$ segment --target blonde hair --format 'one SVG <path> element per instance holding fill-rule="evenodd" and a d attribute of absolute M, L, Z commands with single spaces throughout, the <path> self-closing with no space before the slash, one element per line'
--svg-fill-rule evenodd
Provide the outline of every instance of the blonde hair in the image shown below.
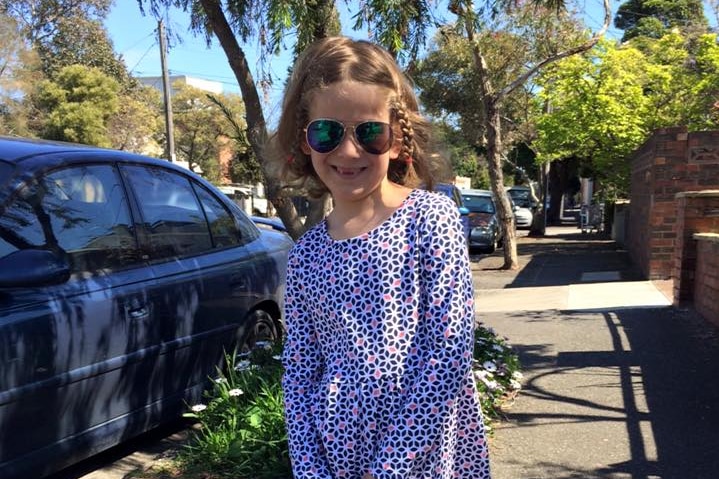
<path fill-rule="evenodd" d="M 422 186 L 431 189 L 434 183 L 429 153 L 430 133 L 430 124 L 419 112 L 419 105 L 411 83 L 401 70 L 392 56 L 381 47 L 370 42 L 342 37 L 329 37 L 314 42 L 298 57 L 285 90 L 281 115 L 277 130 L 268 140 L 265 156 L 276 176 L 287 186 L 304 188 L 311 197 L 319 197 L 328 192 L 314 170 L 309 156 L 300 149 L 304 134 L 303 130 L 309 120 L 309 109 L 314 93 L 326 86 L 346 81 L 375 85 L 388 91 L 388 106 L 393 127 L 401 134 L 402 147 L 398 159 L 390 161 L 388 177 L 393 182 L 411 187 Z"/>

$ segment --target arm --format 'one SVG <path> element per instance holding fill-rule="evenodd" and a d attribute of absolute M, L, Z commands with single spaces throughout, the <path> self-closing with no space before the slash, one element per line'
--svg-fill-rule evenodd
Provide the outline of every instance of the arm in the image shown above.
<path fill-rule="evenodd" d="M 286 285 L 285 306 L 285 319 L 287 333 L 283 351 L 283 360 L 284 372 L 282 382 L 284 394 L 286 427 L 294 479 L 331 479 L 331 474 L 321 444 L 320 435 L 313 420 L 312 401 L 315 396 L 314 391 L 319 380 L 323 364 L 323 358 L 317 341 L 312 319 L 308 311 L 308 306 L 303 297 L 303 284 L 298 274 L 298 260 L 294 255 L 290 255 Z"/>
<path fill-rule="evenodd" d="M 447 202 L 429 209 L 419 228 L 421 302 L 420 311 L 425 311 L 424 324 L 419 327 L 425 336 L 423 356 L 424 364 L 416 382 L 408 392 L 403 408 L 394 419 L 376 453 L 372 467 L 372 476 L 377 479 L 397 479 L 409 477 L 414 464 L 430 452 L 454 407 L 454 403 L 471 366 L 473 323 L 473 293 L 467 248 L 459 216 L 455 206 Z"/>

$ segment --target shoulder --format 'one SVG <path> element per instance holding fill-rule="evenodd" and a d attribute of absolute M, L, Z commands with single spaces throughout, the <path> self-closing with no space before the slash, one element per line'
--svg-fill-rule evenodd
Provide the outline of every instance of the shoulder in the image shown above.
<path fill-rule="evenodd" d="M 445 217 L 449 219 L 459 216 L 458 206 L 447 196 L 440 192 L 421 190 L 417 190 L 414 196 L 415 206 L 418 215 L 424 218 L 441 217 Z"/>
<path fill-rule="evenodd" d="M 290 258 L 299 256 L 310 253 L 320 248 L 325 244 L 325 238 L 326 240 L 324 222 L 320 222 L 309 229 L 297 239 L 290 252 Z"/>

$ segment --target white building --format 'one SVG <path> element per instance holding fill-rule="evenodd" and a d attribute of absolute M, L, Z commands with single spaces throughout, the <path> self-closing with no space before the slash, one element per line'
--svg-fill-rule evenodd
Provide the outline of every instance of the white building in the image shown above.
<path fill-rule="evenodd" d="M 181 84 L 186 85 L 205 91 L 216 94 L 224 93 L 222 83 L 184 75 L 169 75 L 169 81 L 172 88 L 171 94 L 173 95 L 177 93 L 174 85 L 178 82 Z M 164 90 L 162 76 L 150 76 L 146 77 L 135 77 L 141 84 L 155 88 L 162 93 Z"/>

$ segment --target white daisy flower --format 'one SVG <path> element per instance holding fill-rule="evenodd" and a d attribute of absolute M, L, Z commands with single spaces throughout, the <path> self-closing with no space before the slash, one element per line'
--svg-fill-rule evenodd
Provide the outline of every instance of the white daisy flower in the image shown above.
<path fill-rule="evenodd" d="M 236 388 L 228 391 L 228 393 L 231 397 L 232 396 L 236 397 L 241 395 L 245 393 L 241 390 L 242 389 Z"/>
<path fill-rule="evenodd" d="M 519 381 L 519 380 L 523 379 L 523 375 L 520 371 L 516 371 L 512 373 L 512 378 Z"/>
<path fill-rule="evenodd" d="M 235 370 L 238 371 L 244 371 L 250 369 L 252 363 L 248 360 L 242 360 L 236 363 Z"/>
<path fill-rule="evenodd" d="M 520 390 L 522 387 L 521 383 L 513 379 L 511 379 L 509 385 L 510 383 L 510 388 L 513 390 Z"/>
<path fill-rule="evenodd" d="M 494 372 L 497 371 L 497 367 L 495 363 L 491 361 L 485 361 L 482 366 L 484 369 L 490 372 Z"/>
<path fill-rule="evenodd" d="M 193 412 L 198 413 L 203 411 L 208 407 L 204 404 L 198 404 L 192 406 L 191 409 Z"/>

